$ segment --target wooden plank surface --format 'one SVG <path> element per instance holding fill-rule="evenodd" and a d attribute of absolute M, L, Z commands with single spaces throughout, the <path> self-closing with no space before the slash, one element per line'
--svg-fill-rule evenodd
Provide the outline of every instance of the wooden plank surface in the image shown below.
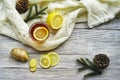
<path fill-rule="evenodd" d="M 81 66 L 76 63 L 76 59 L 80 57 L 86 57 L 92 60 L 95 54 L 102 53 L 107 54 L 110 58 L 110 64 L 108 68 L 106 69 L 102 75 L 93 77 L 86 79 L 87 80 L 119 80 L 120 76 L 120 32 L 120 19 L 116 18 L 116 19 L 110 21 L 110 22 L 100 25 L 99 26 L 92 29 L 88 29 L 87 25 L 84 23 L 79 24 L 77 23 L 73 32 L 70 38 L 64 43 L 61 46 L 54 50 L 55 51 L 59 53 L 60 57 L 60 63 L 56 66 L 49 69 L 42 69 L 39 65 L 38 63 L 37 67 L 37 71 L 33 73 L 32 74 L 29 70 L 28 62 L 26 63 L 18 62 L 11 58 L 10 53 L 9 53 L 12 48 L 16 47 L 20 47 L 25 49 L 29 52 L 30 58 L 36 58 L 39 62 L 39 56 L 43 55 L 43 53 L 48 53 L 46 52 L 41 52 L 37 51 L 32 48 L 14 40 L 10 38 L 3 36 L 0 35 L 0 80 L 83 80 L 84 73 L 85 74 L 89 72 L 88 70 L 82 72 L 78 72 L 78 70 L 77 69 Z"/>

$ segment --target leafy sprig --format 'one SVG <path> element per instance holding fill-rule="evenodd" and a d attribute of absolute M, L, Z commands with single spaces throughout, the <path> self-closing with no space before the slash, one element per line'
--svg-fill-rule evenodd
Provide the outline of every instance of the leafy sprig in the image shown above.
<path fill-rule="evenodd" d="M 27 22 L 36 18 L 41 18 L 41 15 L 45 15 L 47 13 L 43 12 L 48 8 L 46 7 L 44 8 L 39 11 L 38 12 L 38 7 L 35 3 L 35 5 L 31 6 L 26 19 L 23 21 Z M 32 11 L 34 10 L 32 10 L 34 6 L 35 8 L 35 14 L 32 15 Z"/>
<path fill-rule="evenodd" d="M 80 58 L 81 59 L 77 59 L 77 62 L 81 64 L 82 66 L 82 67 L 77 69 L 80 71 L 84 71 L 82 70 L 89 69 L 93 71 L 89 73 L 85 75 L 84 74 L 84 78 L 88 77 L 102 74 L 102 71 L 98 68 L 96 67 L 98 66 L 94 65 L 87 57 L 86 59 Z"/>

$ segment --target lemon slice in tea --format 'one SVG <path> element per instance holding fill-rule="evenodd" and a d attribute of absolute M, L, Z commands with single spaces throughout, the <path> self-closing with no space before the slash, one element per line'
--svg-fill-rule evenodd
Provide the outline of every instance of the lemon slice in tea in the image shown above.
<path fill-rule="evenodd" d="M 49 34 L 48 25 L 45 24 L 47 23 L 41 22 L 34 22 L 36 23 L 32 24 L 29 30 L 29 34 L 32 39 L 37 42 L 42 42 L 46 40 L 48 38 Z"/>
<path fill-rule="evenodd" d="M 51 62 L 50 58 L 46 55 L 43 55 L 40 59 L 40 66 L 44 68 L 49 68 L 51 66 Z"/>
<path fill-rule="evenodd" d="M 35 39 L 39 41 L 43 41 L 46 40 L 49 34 L 48 29 L 45 27 L 38 27 L 33 31 L 33 35 Z"/>
<path fill-rule="evenodd" d="M 53 12 L 49 14 L 47 18 L 47 21 L 46 21 L 49 26 L 53 29 L 57 30 L 61 28 L 63 22 L 63 18 L 61 14 L 58 12 Z"/>
<path fill-rule="evenodd" d="M 49 52 L 48 55 L 50 57 L 51 61 L 51 66 L 54 66 L 58 64 L 60 59 L 58 54 L 55 52 Z"/>

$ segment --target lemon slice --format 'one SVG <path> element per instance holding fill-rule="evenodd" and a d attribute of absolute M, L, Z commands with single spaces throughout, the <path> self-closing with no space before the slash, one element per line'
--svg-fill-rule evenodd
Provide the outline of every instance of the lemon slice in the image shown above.
<path fill-rule="evenodd" d="M 35 59 L 31 59 L 29 64 L 30 68 L 31 73 L 32 72 L 36 71 L 37 67 L 37 60 Z"/>
<path fill-rule="evenodd" d="M 48 55 L 50 57 L 51 61 L 51 66 L 54 66 L 58 64 L 60 59 L 58 54 L 55 52 L 49 52 Z"/>
<path fill-rule="evenodd" d="M 46 40 L 49 34 L 48 29 L 44 27 L 38 27 L 33 31 L 33 35 L 35 39 L 39 41 L 43 41 Z"/>
<path fill-rule="evenodd" d="M 41 67 L 45 68 L 49 68 L 51 64 L 50 58 L 46 55 L 43 55 L 40 59 L 40 63 Z"/>
<path fill-rule="evenodd" d="M 53 12 L 49 14 L 47 18 L 47 21 L 46 21 L 49 26 L 53 29 L 57 30 L 61 28 L 63 22 L 63 18 L 61 14 L 58 12 Z"/>
<path fill-rule="evenodd" d="M 37 68 L 35 67 L 31 68 L 30 69 L 31 72 L 35 72 Z"/>
<path fill-rule="evenodd" d="M 37 62 L 36 59 L 31 59 L 30 62 L 30 64 L 29 64 L 31 68 L 33 68 L 37 66 Z"/>

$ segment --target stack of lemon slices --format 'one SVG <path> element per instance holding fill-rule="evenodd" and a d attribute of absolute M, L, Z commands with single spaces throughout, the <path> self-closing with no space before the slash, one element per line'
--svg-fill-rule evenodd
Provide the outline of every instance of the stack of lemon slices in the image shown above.
<path fill-rule="evenodd" d="M 49 52 L 49 53 L 40 57 L 40 66 L 43 68 L 49 68 L 54 66 L 58 64 L 60 59 L 58 54 L 55 52 Z"/>
<path fill-rule="evenodd" d="M 49 52 L 49 53 L 44 55 L 40 57 L 40 62 L 39 63 L 42 68 L 46 69 L 57 65 L 58 64 L 60 59 L 58 54 L 55 52 Z M 31 72 L 35 72 L 37 68 L 37 60 L 33 58 L 34 59 L 31 59 L 29 63 L 29 67 Z"/>
<path fill-rule="evenodd" d="M 46 21 L 48 25 L 50 30 L 52 31 L 56 31 L 62 27 L 63 21 L 63 17 L 61 13 L 57 12 L 52 12 L 48 15 L 47 20 L 48 21 Z"/>
<path fill-rule="evenodd" d="M 37 67 L 37 60 L 35 59 L 31 59 L 29 64 L 30 68 L 31 73 L 32 72 L 36 71 Z"/>

